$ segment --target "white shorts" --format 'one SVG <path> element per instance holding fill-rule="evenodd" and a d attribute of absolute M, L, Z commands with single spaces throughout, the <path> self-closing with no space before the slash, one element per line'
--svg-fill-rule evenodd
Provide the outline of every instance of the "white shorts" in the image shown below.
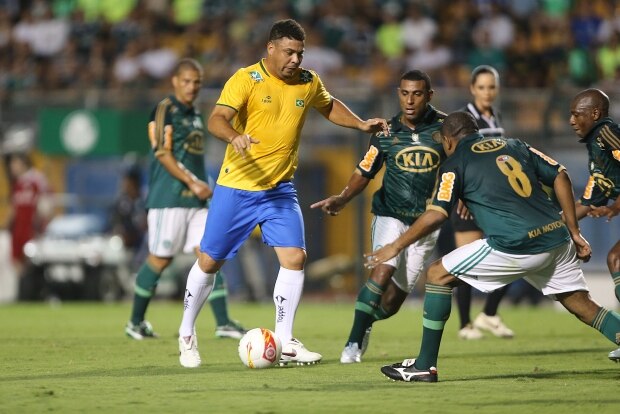
<path fill-rule="evenodd" d="M 205 208 L 165 208 L 163 209 L 149 209 L 147 218 L 148 220 L 148 247 L 151 254 L 158 257 L 172 257 L 182 250 L 185 254 L 193 252 L 195 248 L 199 246 L 204 230 L 208 210 Z"/>
<path fill-rule="evenodd" d="M 414 288 L 426 261 L 430 256 L 434 248 L 439 234 L 439 229 L 409 246 L 397 256 L 383 263 L 397 268 L 392 278 L 395 284 L 402 290 L 406 292 L 411 292 Z M 374 251 L 392 242 L 405 232 L 410 226 L 395 218 L 383 216 L 374 216 L 372 223 L 372 247 Z M 406 267 L 400 266 L 401 260 L 405 259 Z"/>
<path fill-rule="evenodd" d="M 531 255 L 520 255 L 504 253 L 490 247 L 485 239 L 472 242 L 453 251 L 442 258 L 442 263 L 445 269 L 457 278 L 483 292 L 490 292 L 500 288 L 518 279 L 523 278 L 544 294 L 552 297 L 556 294 L 575 291 L 589 291 L 573 243 L 569 242 L 543 253 Z"/>

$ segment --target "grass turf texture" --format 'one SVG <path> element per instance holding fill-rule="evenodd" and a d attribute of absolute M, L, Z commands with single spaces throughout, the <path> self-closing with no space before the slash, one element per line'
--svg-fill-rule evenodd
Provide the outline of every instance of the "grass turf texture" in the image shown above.
<path fill-rule="evenodd" d="M 379 367 L 416 355 L 419 346 L 421 331 L 421 305 L 406 306 L 393 318 L 376 324 L 371 337 L 370 347 L 361 364 L 341 365 L 339 359 L 353 316 L 353 303 L 312 303 L 303 300 L 297 314 L 295 334 L 312 350 L 322 352 L 324 359 L 320 365 L 251 370 L 243 366 L 238 357 L 236 340 L 214 338 L 214 322 L 207 305 L 199 319 L 198 332 L 203 365 L 197 369 L 185 369 L 179 365 L 176 333 L 181 315 L 181 303 L 154 302 L 149 310 L 149 319 L 162 338 L 143 342 L 126 339 L 123 330 L 131 304 L 69 303 L 53 306 L 42 304 L 0 306 L 0 413 L 46 412 L 116 412 L 302 413 L 399 412 L 432 413 L 561 413 L 572 412 L 619 413 L 620 366 L 607 360 L 607 353 L 615 347 L 593 329 L 580 323 L 570 314 L 550 307 L 528 308 L 503 308 L 502 317 L 517 334 L 511 341 L 487 336 L 484 340 L 467 342 L 457 339 L 457 317 L 455 309 L 445 331 L 438 365 L 440 382 L 436 384 L 391 382 L 380 374 Z M 261 326 L 273 328 L 273 306 L 232 303 L 230 312 L 248 328 Z"/>

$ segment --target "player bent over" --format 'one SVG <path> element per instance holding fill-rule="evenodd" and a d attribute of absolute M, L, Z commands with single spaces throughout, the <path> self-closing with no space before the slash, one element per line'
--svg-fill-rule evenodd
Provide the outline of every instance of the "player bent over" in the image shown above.
<path fill-rule="evenodd" d="M 454 112 L 446 118 L 441 129 L 441 140 L 448 158 L 440 168 L 436 191 L 427 210 L 406 233 L 393 242 L 367 256 L 367 265 L 374 266 L 395 256 L 408 245 L 433 232 L 446 220 L 459 199 L 462 199 L 487 237 L 457 249 L 432 264 L 428 270 L 423 313 L 423 333 L 420 351 L 417 357 L 381 367 L 382 373 L 392 380 L 438 382 L 437 363 L 440 343 L 444 326 L 451 312 L 452 288 L 457 282 L 464 282 L 484 292 L 495 290 L 513 281 L 523 278 L 546 295 L 553 297 L 580 320 L 598 330 L 611 341 L 615 342 L 620 331 L 620 315 L 598 305 L 590 297 L 579 259 L 590 260 L 591 248 L 579 232 L 571 181 L 563 166 L 519 140 L 499 138 L 484 138 L 479 132 L 474 118 L 466 112 Z M 554 202 L 549 199 L 540 183 L 553 188 L 564 215 L 563 222 Z"/>

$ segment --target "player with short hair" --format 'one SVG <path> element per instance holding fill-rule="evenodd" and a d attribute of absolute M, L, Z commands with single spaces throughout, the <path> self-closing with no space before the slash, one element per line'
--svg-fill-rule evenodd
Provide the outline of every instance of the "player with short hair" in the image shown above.
<path fill-rule="evenodd" d="M 348 202 L 365 189 L 373 178 L 385 167 L 382 186 L 373 196 L 372 205 L 373 219 L 371 229 L 373 249 L 377 249 L 401 235 L 425 211 L 427 200 L 431 197 L 438 167 L 446 157 L 441 144 L 432 140 L 432 134 L 439 129 L 446 114 L 435 109 L 430 103 L 434 93 L 429 75 L 419 70 L 412 70 L 402 74 L 397 91 L 401 110 L 389 122 L 389 136 L 379 132 L 371 136 L 368 149 L 341 193 L 313 204 L 311 208 L 320 208 L 327 213 L 337 214 Z M 408 247 L 403 253 L 389 261 L 375 267 L 357 297 L 352 328 L 340 359 L 341 363 L 359 363 L 366 349 L 372 325 L 375 321 L 386 319 L 397 313 L 407 296 L 414 288 L 426 261 L 433 251 L 438 235 L 437 231 Z"/>
<path fill-rule="evenodd" d="M 570 124 L 580 138 L 579 142 L 585 143 L 589 158 L 588 162 L 590 177 L 582 196 L 576 205 L 576 212 L 578 219 L 588 216 L 595 217 L 605 217 L 609 220 L 620 213 L 620 126 L 609 117 L 610 98 L 602 91 L 598 89 L 586 89 L 575 96 L 572 101 L 571 108 Z M 615 286 L 615 296 L 620 302 L 620 239 L 607 254 L 607 265 Z M 620 347 L 609 354 L 610 359 L 620 361 Z M 616 339 L 620 346 L 620 336 Z"/>
<path fill-rule="evenodd" d="M 138 340 L 157 337 L 151 325 L 144 317 L 163 270 L 170 265 L 175 255 L 181 251 L 187 253 L 196 252 L 201 238 L 200 231 L 207 217 L 207 201 L 212 195 L 211 187 L 207 184 L 204 160 L 204 127 L 201 115 L 194 106 L 202 84 L 203 70 L 200 64 L 192 58 L 180 59 L 173 72 L 172 83 L 175 92 L 161 101 L 152 112 L 148 128 L 148 135 L 152 150 L 148 195 L 146 201 L 148 228 L 148 241 L 149 255 L 137 273 L 131 317 L 125 328 L 125 332 L 128 337 Z M 221 273 L 217 278 L 214 299 L 210 302 L 216 321 L 215 336 L 240 339 L 246 331 L 238 323 L 229 318 L 227 307 L 227 293 Z"/>
<path fill-rule="evenodd" d="M 375 266 L 399 254 L 405 247 L 436 230 L 448 217 L 458 200 L 463 200 L 487 238 L 475 241 L 457 249 L 432 264 L 428 269 L 423 316 L 423 333 L 420 351 L 417 358 L 381 367 L 382 373 L 393 380 L 437 382 L 437 360 L 444 327 L 451 311 L 452 287 L 458 283 L 467 283 L 484 292 L 492 291 L 522 277 L 545 294 L 553 297 L 580 320 L 598 330 L 611 341 L 615 341 L 620 331 L 620 315 L 600 306 L 591 299 L 579 260 L 589 260 L 591 252 L 588 242 L 581 236 L 576 215 L 571 181 L 564 167 L 546 155 L 517 139 L 485 138 L 480 134 L 475 120 L 471 114 L 457 111 L 447 116 L 438 136 L 448 157 L 439 170 L 435 193 L 427 210 L 405 233 L 393 242 L 367 256 L 367 266 Z M 555 204 L 543 189 L 541 183 L 552 187 L 564 214 L 564 222 Z"/>
<path fill-rule="evenodd" d="M 497 313 L 500 301 L 505 295 L 508 289 L 508 285 L 492 292 L 488 293 L 483 310 L 472 322 L 470 315 L 472 292 L 472 287 L 467 284 L 462 284 L 455 289 L 456 300 L 460 321 L 459 338 L 469 340 L 481 339 L 483 335 L 481 331 L 487 331 L 498 337 L 505 338 L 513 338 L 514 332 L 503 321 Z M 482 65 L 473 69 L 471 75 L 470 90 L 473 100 L 460 110 L 472 114 L 476 120 L 480 133 L 485 137 L 503 137 L 504 133 L 499 112 L 492 106 L 499 95 L 500 79 L 496 69 L 488 65 Z M 450 217 L 450 223 L 454 231 L 454 240 L 457 248 L 472 242 L 483 237 L 483 233 L 471 217 L 462 218 L 454 208 Z"/>
<path fill-rule="evenodd" d="M 322 356 L 305 348 L 303 344 L 292 336 L 294 319 L 303 288 L 306 255 L 303 219 L 292 179 L 297 167 L 300 135 L 307 114 L 312 107 L 334 124 L 370 133 L 388 129 L 385 119 L 362 120 L 337 99 L 331 96 L 316 73 L 300 67 L 303 58 L 305 35 L 304 29 L 294 19 L 276 21 L 270 30 L 267 46 L 267 56 L 256 64 L 238 70 L 226 83 L 208 120 L 208 129 L 216 137 L 228 143 L 200 248 L 199 258 L 188 274 L 183 316 L 179 331 L 180 364 L 186 367 L 198 367 L 201 361 L 193 328 L 201 307 L 211 292 L 214 276 L 227 259 L 232 258 L 257 225 L 261 227 L 263 241 L 274 248 L 281 266 L 273 290 L 275 309 L 275 333 L 282 343 L 282 355 L 280 363 L 310 364 L 319 362 Z"/>

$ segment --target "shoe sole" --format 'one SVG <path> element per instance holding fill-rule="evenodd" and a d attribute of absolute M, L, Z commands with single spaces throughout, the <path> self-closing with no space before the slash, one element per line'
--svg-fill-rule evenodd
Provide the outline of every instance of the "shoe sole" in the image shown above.
<path fill-rule="evenodd" d="M 227 333 L 223 332 L 217 333 L 216 331 L 215 336 L 217 338 L 222 338 L 241 339 L 243 336 L 243 334 L 237 333 Z"/>
<path fill-rule="evenodd" d="M 284 361 L 280 360 L 277 365 L 281 367 L 284 367 L 290 364 L 292 365 L 301 366 L 306 366 L 319 364 L 322 361 L 320 360 L 308 362 L 296 361 Z"/>
<path fill-rule="evenodd" d="M 142 335 L 138 333 L 134 332 L 130 330 L 125 330 L 125 332 L 126 336 L 132 339 L 137 340 L 143 340 L 145 337 Z"/>

